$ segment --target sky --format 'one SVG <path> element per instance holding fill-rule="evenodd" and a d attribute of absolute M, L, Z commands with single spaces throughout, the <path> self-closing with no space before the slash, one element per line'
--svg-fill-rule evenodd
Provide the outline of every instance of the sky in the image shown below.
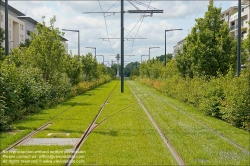
<path fill-rule="evenodd" d="M 59 28 L 59 30 L 63 29 L 80 30 L 80 52 L 82 56 L 89 52 L 95 55 L 95 50 L 85 47 L 96 47 L 96 55 L 104 55 L 105 63 L 111 65 L 111 60 L 115 60 L 115 55 L 120 53 L 120 39 L 114 39 L 104 40 L 99 38 L 120 38 L 120 0 L 106 1 L 108 0 L 76 1 L 13 1 L 9 0 L 9 4 L 23 13 L 39 22 L 45 21 L 48 26 L 49 24 L 49 20 L 54 16 L 56 16 L 56 20 L 55 27 Z M 125 0 L 124 3 L 124 11 L 139 9 L 143 10 L 150 9 L 155 9 L 164 10 L 164 13 L 156 13 L 152 16 L 146 15 L 127 13 L 124 14 L 124 33 L 126 38 L 140 38 L 132 40 L 130 39 L 125 39 L 124 43 L 125 47 L 125 55 L 132 55 L 130 56 L 125 56 L 125 64 L 137 61 L 145 60 L 149 58 L 148 56 L 140 56 L 143 55 L 149 55 L 149 47 L 160 47 L 156 48 L 150 49 L 150 59 L 157 56 L 163 55 L 165 51 L 165 30 L 170 29 L 184 29 L 182 30 L 166 32 L 166 45 L 167 53 L 173 53 L 173 46 L 188 35 L 195 23 L 196 18 L 204 17 L 209 1 L 207 0 L 197 0 L 193 1 L 187 0 L 178 1 L 172 0 L 163 0 L 159 1 L 151 0 L 139 0 L 133 3 L 132 4 Z M 72 51 L 73 55 L 78 54 L 78 33 L 66 31 L 64 36 L 67 40 L 69 52 Z M 237 0 L 232 0 L 230 1 L 214 1 L 214 5 L 222 8 L 223 11 L 232 6 L 237 6 Z M 114 14 L 112 13 L 86 13 L 89 12 L 103 12 L 101 11 L 118 12 Z M 97 60 L 101 63 L 103 60 L 101 56 L 97 56 Z M 43 21 L 42 16 L 46 16 Z"/>

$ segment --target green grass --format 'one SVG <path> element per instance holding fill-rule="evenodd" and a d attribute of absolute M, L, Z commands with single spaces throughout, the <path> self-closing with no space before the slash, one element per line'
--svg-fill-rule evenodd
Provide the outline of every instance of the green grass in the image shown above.
<path fill-rule="evenodd" d="M 50 166 L 64 165 L 68 159 L 71 153 L 70 154 L 70 149 L 74 148 L 71 146 L 19 146 L 15 148 L 18 151 L 13 151 L 4 153 L 1 157 L 1 162 L 0 164 L 3 166 L 16 165 L 20 166 L 27 165 Z M 65 149 L 69 149 L 66 152 Z"/>
<path fill-rule="evenodd" d="M 98 126 L 88 137 L 84 143 L 74 161 L 73 165 L 177 165 L 177 163 L 142 109 L 129 89 L 128 85 L 125 83 L 125 93 L 120 93 L 120 86 L 119 83 L 96 123 L 100 123 L 105 118 L 123 109 L 124 110 L 116 114 Z M 170 143 L 177 151 L 184 161 L 186 165 L 249 165 L 249 156 L 220 137 L 209 129 L 201 125 L 166 103 L 168 102 L 213 129 L 245 148 L 249 150 L 249 136 L 248 132 L 234 127 L 220 120 L 206 116 L 194 108 L 182 103 L 152 89 L 133 81 L 128 81 L 135 91 L 166 136 Z M 62 138 L 79 138 L 92 120 L 102 105 L 112 89 L 118 81 L 113 81 L 108 83 L 69 100 L 51 109 L 45 110 L 13 125 L 18 131 L 14 133 L 5 132 L 0 135 L 1 148 L 2 150 L 22 137 L 50 120 L 51 125 L 34 136 L 36 138 L 49 138 L 53 137 Z M 27 158 L 20 156 L 19 163 L 12 161 L 4 165 L 26 165 L 20 162 L 20 158 L 28 161 L 27 165 L 63 165 L 70 153 L 67 153 L 66 149 L 72 149 L 74 146 L 17 146 L 18 152 L 25 152 Z M 0 165 L 4 166 L 3 160 L 14 154 L 6 152 L 6 156 L 0 155 L 1 161 Z M 51 156 L 42 156 L 44 153 Z M 52 132 L 54 135 L 47 135 Z M 54 157 L 58 155 L 58 160 Z M 18 159 L 18 155 L 14 158 Z M 156 95 L 149 95 L 152 93 Z M 69 133 L 69 135 L 62 135 Z"/>
<path fill-rule="evenodd" d="M 105 107 L 101 115 L 98 119 L 97 123 L 99 123 L 108 116 L 132 104 L 132 106 L 116 114 L 104 122 L 91 133 L 83 145 L 80 150 L 85 152 L 85 165 L 176 165 L 177 163 L 174 159 L 154 127 L 149 120 L 147 116 L 136 101 L 136 100 L 126 84 L 124 93 L 120 93 L 120 85 L 116 90 Z M 82 156 L 80 155 L 76 155 L 76 160 Z M 77 163 L 72 165 L 78 165 Z"/>
<path fill-rule="evenodd" d="M 51 121 L 52 125 L 48 127 L 34 136 L 34 137 L 39 138 L 43 138 L 50 137 L 48 134 L 51 133 L 70 133 L 69 137 L 80 137 L 101 106 L 109 92 L 110 88 L 114 87 L 117 82 L 114 81 L 110 83 L 105 84 L 83 94 L 73 98 L 53 108 L 49 109 L 43 110 L 39 113 L 31 116 L 23 120 L 13 124 L 14 128 L 20 132 L 13 133 L 5 132 L 0 134 L 0 150 L 3 150 L 29 133 L 33 131 L 49 121 Z M 59 134 L 58 137 L 64 137 L 60 134 Z M 57 135 L 52 135 L 52 138 Z M 60 113 L 61 115 L 57 117 Z"/>
<path fill-rule="evenodd" d="M 145 105 L 150 113 L 156 121 L 170 142 L 175 148 L 182 158 L 187 165 L 249 165 L 249 154 L 245 154 L 239 149 L 232 145 L 227 141 L 223 139 L 209 129 L 192 120 L 184 114 L 163 102 L 153 95 L 147 98 L 145 97 L 151 94 L 148 92 L 152 92 L 167 101 L 191 115 L 198 120 L 211 128 L 216 129 L 225 136 L 234 141 L 238 144 L 244 147 L 245 149 L 249 149 L 248 145 L 249 141 L 249 134 L 245 131 L 234 127 L 224 122 L 214 118 L 208 117 L 198 111 L 194 108 L 186 105 L 176 100 L 171 99 L 151 88 L 142 85 L 138 83 L 133 81 L 129 81 L 129 84 L 131 84 L 139 95 L 138 96 L 143 100 Z M 242 137 L 244 138 L 237 138 Z"/>

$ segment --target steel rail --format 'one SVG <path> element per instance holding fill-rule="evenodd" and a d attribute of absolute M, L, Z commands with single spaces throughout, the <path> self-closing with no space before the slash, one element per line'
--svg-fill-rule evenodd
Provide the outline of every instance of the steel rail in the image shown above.
<path fill-rule="evenodd" d="M 146 108 L 143 104 L 143 103 L 138 97 L 134 91 L 132 90 L 131 86 L 127 83 L 128 84 L 131 91 L 134 95 L 138 101 L 140 105 L 144 111 L 147 115 L 150 120 L 154 126 L 158 133 L 161 137 L 165 144 L 168 148 L 173 156 L 177 162 L 179 166 L 185 166 L 185 164 L 181 157 L 180 157 L 178 153 L 174 148 L 169 142 L 163 133 L 154 120 Z"/>
<path fill-rule="evenodd" d="M 80 148 L 83 144 L 92 130 L 95 126 L 95 123 L 101 113 L 108 101 L 116 87 L 117 87 L 118 83 L 117 81 L 117 83 L 110 93 L 106 99 L 104 103 L 101 107 L 96 115 L 93 120 L 85 131 L 80 139 L 73 149 L 73 150 L 70 157 L 69 158 L 66 164 L 64 165 L 66 166 L 70 166 L 72 163 L 75 157 L 79 151 Z"/>
<path fill-rule="evenodd" d="M 226 137 L 221 133 L 205 124 L 200 121 L 187 113 L 184 111 L 173 105 L 164 99 L 161 98 L 156 96 L 154 93 L 150 92 L 150 94 L 163 102 L 164 102 L 176 110 L 185 115 L 191 119 L 195 122 L 199 124 L 205 128 L 208 129 L 218 136 L 225 140 L 232 145 L 241 150 L 246 154 L 250 154 L 250 152 L 243 147 L 232 140 Z"/>
<path fill-rule="evenodd" d="M 149 92 L 150 95 L 153 96 L 159 100 L 166 103 L 167 104 L 176 110 L 185 115 L 189 118 L 193 120 L 195 122 L 207 129 L 211 131 L 216 135 L 223 139 L 235 147 L 239 149 L 244 153 L 250 155 L 250 152 L 246 149 L 229 138 L 228 138 L 218 131 L 217 130 L 210 127 L 206 124 L 203 123 L 189 114 L 177 107 L 172 104 L 165 99 L 159 98 L 161 97 L 156 96 L 156 94 L 152 92 Z M 145 94 L 143 93 L 141 94 L 145 96 Z"/>
<path fill-rule="evenodd" d="M 57 118 L 64 113 L 73 108 L 76 104 L 75 104 L 70 107 L 61 112 L 54 117 L 52 118 L 44 124 L 38 128 L 34 131 L 25 136 L 17 141 L 13 144 L 8 147 L 0 152 L 0 155 L 12 149 L 16 146 L 20 144 L 24 141 L 31 137 L 40 131 L 44 129 L 50 124 L 51 124 L 51 121 Z"/>

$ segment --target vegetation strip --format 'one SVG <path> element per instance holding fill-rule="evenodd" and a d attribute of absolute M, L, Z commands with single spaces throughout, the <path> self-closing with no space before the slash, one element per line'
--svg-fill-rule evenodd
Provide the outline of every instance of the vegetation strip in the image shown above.
<path fill-rule="evenodd" d="M 101 125 L 93 130 L 79 150 L 87 152 L 83 155 L 80 152 L 76 157 L 74 161 L 80 160 L 84 156 L 85 163 L 81 165 L 155 165 L 179 165 L 169 151 L 145 113 L 142 109 L 139 104 L 135 104 L 129 108 L 129 106 L 134 103 L 138 103 L 127 84 L 125 84 L 125 89 L 127 89 L 124 93 L 120 94 L 120 88 L 116 88 L 114 93 L 109 100 L 96 123 L 100 124 L 104 119 L 113 114 L 115 114 Z M 79 165 L 79 164 L 73 162 L 72 166 Z M 118 113 L 118 110 L 125 110 Z"/>
<path fill-rule="evenodd" d="M 119 113 L 133 106 L 138 103 L 140 102 L 137 101 L 123 108 L 116 112 L 115 112 L 112 114 L 108 116 L 102 120 L 95 126 L 92 128 L 90 132 L 91 132 L 103 123 L 110 118 Z M 146 98 L 150 96 L 151 95 L 147 96 Z"/>
<path fill-rule="evenodd" d="M 152 99 L 151 97 L 150 100 L 145 100 L 144 105 L 145 105 L 156 122 L 162 130 L 165 135 L 169 135 L 168 139 L 180 154 L 187 165 L 247 165 L 249 162 L 249 155 L 245 153 L 239 148 L 234 146 L 214 132 L 207 128 L 202 125 L 198 124 L 189 118 L 186 118 L 186 115 L 175 109 L 152 95 Z M 137 96 L 143 99 L 146 94 L 152 94 L 151 91 L 155 93 L 158 97 L 167 100 L 174 105 L 179 108 L 198 119 L 215 129 L 221 131 L 221 133 L 225 133 L 226 137 L 234 138 L 236 142 L 240 145 L 244 145 L 247 141 L 247 139 L 243 140 L 243 143 L 239 142 L 240 139 L 234 137 L 241 137 L 241 133 L 244 139 L 248 135 L 244 130 L 238 129 L 218 119 L 213 118 L 202 114 L 192 107 L 190 107 L 183 103 L 172 99 L 159 92 L 154 89 L 144 86 L 133 81 L 129 82 L 135 90 L 135 92 L 139 92 L 141 96 Z M 228 132 L 229 129 L 232 132 Z"/>
<path fill-rule="evenodd" d="M 230 143 L 231 144 L 236 147 L 243 151 L 244 153 L 249 154 L 250 154 L 250 152 L 241 146 L 230 139 L 224 136 L 223 135 L 223 134 L 214 129 L 213 129 L 207 125 L 201 122 L 190 115 L 177 107 L 171 104 L 165 100 L 156 96 L 154 93 L 150 92 L 149 93 L 154 96 L 158 99 L 164 102 L 169 105 L 173 108 L 184 114 L 191 119 L 204 127 L 210 130 L 214 133 Z"/>
<path fill-rule="evenodd" d="M 29 138 L 30 138 L 37 133 L 45 128 L 51 124 L 48 122 L 47 123 L 40 127 L 36 130 L 23 138 L 7 148 L 8 149 L 3 150 L 0 154 L 0 155 L 6 152 L 7 151 L 11 150 L 12 149 L 16 146 L 20 144 L 24 141 L 28 139 Z"/>
<path fill-rule="evenodd" d="M 73 104 L 72 106 L 68 108 L 56 115 L 56 116 L 52 118 L 46 123 L 31 133 L 19 140 L 13 144 L 9 146 L 9 147 L 4 150 L 0 152 L 0 155 L 7 151 L 11 150 L 12 149 L 16 146 L 20 144 L 24 141 L 33 136 L 37 133 L 44 129 L 49 125 L 51 124 L 51 121 L 57 118 L 61 115 L 69 110 L 75 106 L 77 104 Z"/>
<path fill-rule="evenodd" d="M 69 159 L 65 165 L 66 166 L 70 166 L 75 157 L 79 150 L 82 145 L 91 131 L 92 131 L 92 128 L 94 128 L 95 123 L 97 119 L 101 113 L 108 101 L 113 92 L 116 87 L 118 83 L 118 81 L 115 86 L 110 93 L 102 106 L 89 126 L 82 136 L 81 138 L 74 148 L 72 153 Z"/>
<path fill-rule="evenodd" d="M 136 94 L 132 89 L 131 86 L 129 86 L 131 91 L 138 101 L 141 107 L 143 108 L 144 112 L 145 112 L 152 123 L 157 131 L 158 131 L 158 135 L 159 134 L 166 145 L 171 152 L 173 156 L 176 160 L 180 166 L 185 165 L 184 161 L 182 159 L 174 148 L 175 147 L 171 146 L 169 142 L 160 129 L 152 117 L 149 113 L 146 108 L 143 104 L 141 100 L 140 100 Z"/>
<path fill-rule="evenodd" d="M 35 139 L 38 138 L 80 138 L 83 132 L 88 126 L 93 119 L 100 108 L 103 104 L 113 87 L 117 84 L 118 81 L 112 81 L 112 82 L 99 87 L 92 90 L 79 96 L 73 98 L 68 101 L 61 104 L 54 108 L 50 109 L 44 110 L 39 114 L 29 117 L 22 122 L 13 125 L 18 129 L 22 129 L 27 132 L 26 130 L 30 128 L 37 128 L 37 126 L 43 122 L 43 124 L 50 119 L 56 119 L 53 121 L 51 121 L 51 126 L 34 135 Z M 50 165 L 56 165 L 60 163 L 64 165 L 67 161 L 70 156 L 71 152 L 75 145 L 66 146 L 40 145 L 23 145 L 23 144 L 14 149 L 14 150 L 21 153 L 25 151 L 29 152 L 32 151 L 36 152 L 40 151 L 47 152 L 50 148 L 54 152 L 59 149 L 64 149 L 68 157 L 63 160 L 59 160 L 52 161 L 50 157 L 45 160 L 54 163 Z M 36 162 L 38 166 L 45 162 L 41 160 L 37 162 L 40 154 L 36 153 L 31 154 L 23 158 L 20 156 L 13 157 L 12 152 L 6 152 L 2 157 L 8 160 L 4 160 L 4 164 L 11 165 L 9 164 L 14 164 L 20 165 L 23 161 L 32 162 Z M 74 105 L 76 106 L 74 108 L 57 118 L 53 118 L 61 112 L 65 111 L 65 108 L 68 109 L 68 107 Z M 4 142 L 6 137 L 8 137 L 7 139 L 13 140 L 14 135 L 9 135 L 9 136 L 7 132 L 3 138 Z M 61 133 L 68 133 L 68 136 L 62 136 Z M 12 159 L 20 163 L 12 163 Z M 56 135 L 47 135 L 52 132 Z M 60 154 L 56 155 L 60 157 Z M 52 149 L 49 147 L 54 147 Z M 12 157 L 11 159 L 8 158 Z"/>

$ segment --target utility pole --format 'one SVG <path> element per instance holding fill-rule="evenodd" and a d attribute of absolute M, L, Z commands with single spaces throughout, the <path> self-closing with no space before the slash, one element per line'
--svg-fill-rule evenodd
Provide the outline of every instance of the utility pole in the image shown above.
<path fill-rule="evenodd" d="M 237 74 L 235 75 L 239 76 L 240 75 L 241 67 L 241 0 L 238 0 L 238 43 L 237 48 L 238 46 L 237 51 Z"/>
<path fill-rule="evenodd" d="M 9 25 L 8 20 L 8 0 L 5 0 L 5 55 L 8 56 L 9 54 L 9 36 L 8 31 L 9 33 L 8 27 L 8 23 Z"/>
<path fill-rule="evenodd" d="M 78 34 L 78 57 L 80 57 L 80 31 L 78 30 L 62 29 L 62 31 L 68 31 L 77 32 Z"/>
<path fill-rule="evenodd" d="M 121 12 L 120 10 L 121 16 L 121 47 L 121 93 L 125 92 L 124 91 L 124 12 L 125 14 L 124 7 L 124 0 L 121 0 Z M 129 10 L 125 12 L 128 13 L 143 13 L 145 15 L 147 13 L 151 14 L 152 17 L 153 13 L 163 13 L 163 10 L 159 10 L 149 6 L 147 7 L 153 9 L 151 10 L 138 10 L 140 9 L 134 10 Z M 101 13 L 105 14 L 106 13 L 110 13 L 114 14 L 115 13 L 120 13 L 118 12 L 110 12 L 106 11 L 108 12 L 85 12 L 82 14 L 93 13 Z M 103 40 L 106 39 L 111 39 L 109 38 L 102 38 Z M 118 38 L 114 38 L 112 39 L 116 39 Z M 146 5 L 145 3 L 144 6 Z"/>
<path fill-rule="evenodd" d="M 165 58 L 164 62 L 165 60 L 164 65 L 166 68 L 166 32 L 171 31 L 180 30 L 184 30 L 182 29 L 167 29 L 169 30 L 165 30 L 165 57 L 164 60 Z"/>
<path fill-rule="evenodd" d="M 124 93 L 124 0 L 121 0 L 121 93 Z"/>

